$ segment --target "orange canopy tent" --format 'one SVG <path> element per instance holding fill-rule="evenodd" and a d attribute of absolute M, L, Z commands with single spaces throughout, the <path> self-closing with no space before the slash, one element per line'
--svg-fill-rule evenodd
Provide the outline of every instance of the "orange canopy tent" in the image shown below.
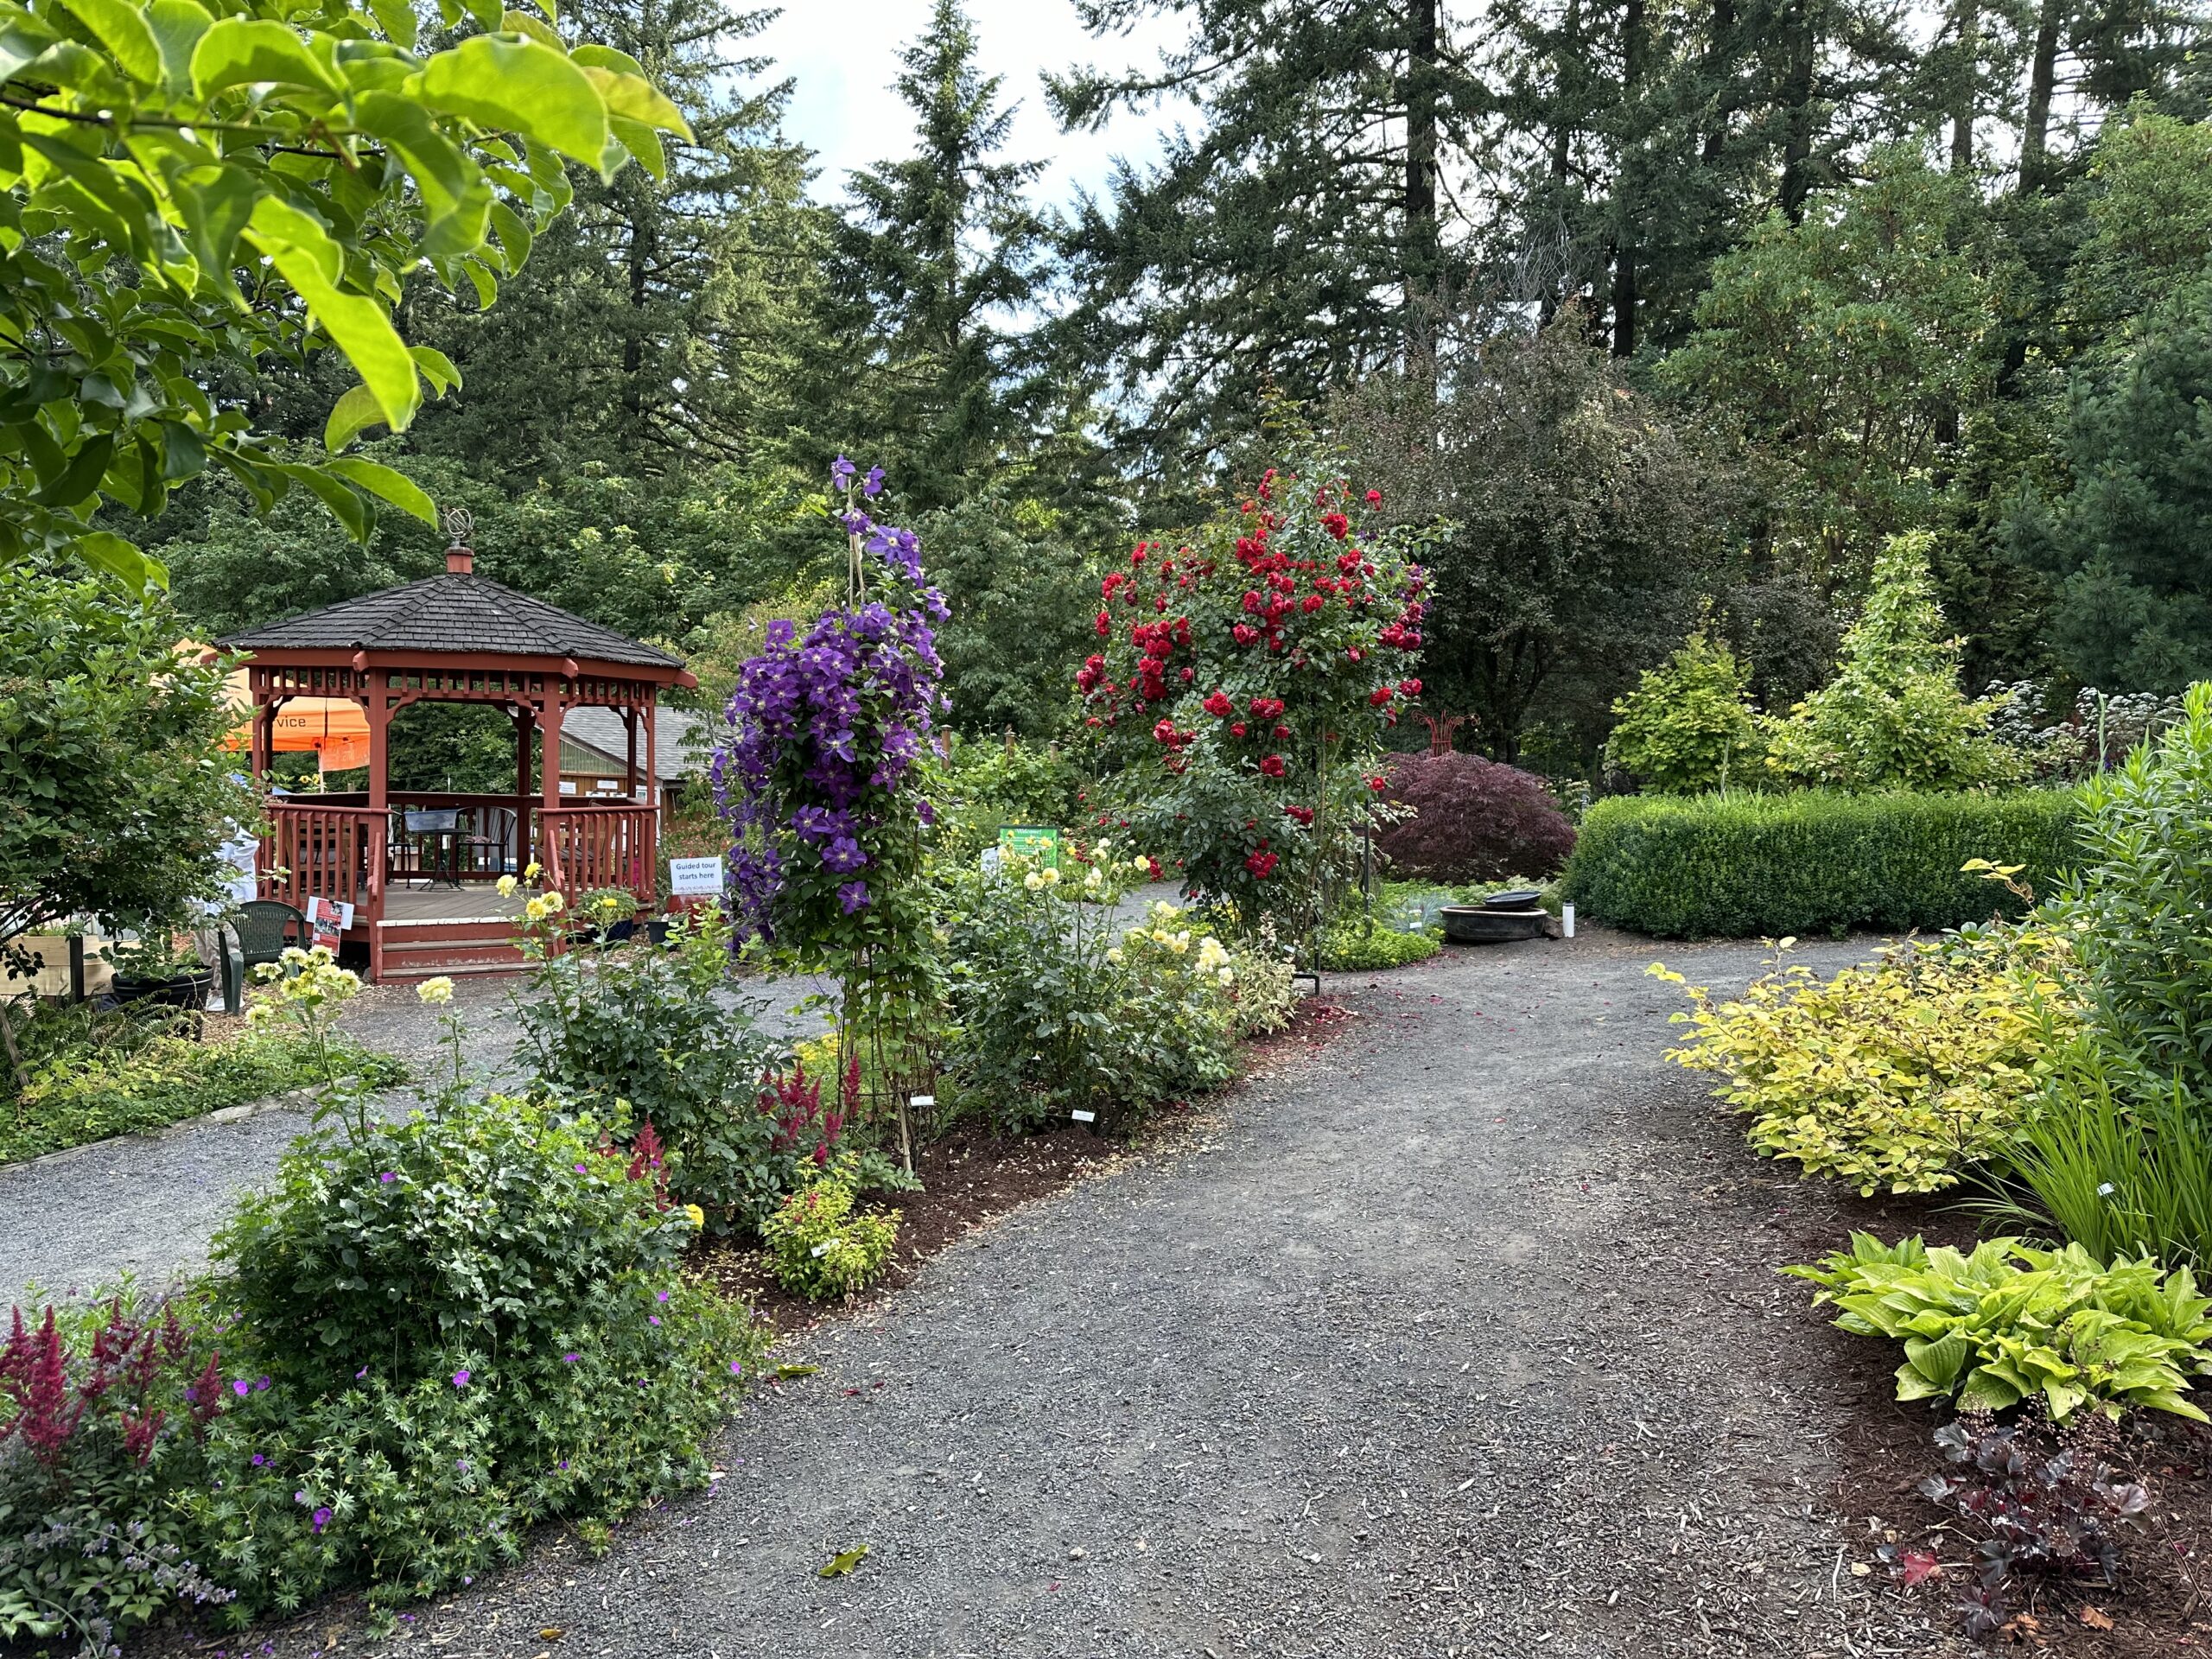
<path fill-rule="evenodd" d="M 283 753 L 315 752 L 321 772 L 326 772 L 367 766 L 369 760 L 369 732 L 365 710 L 353 699 L 303 697 L 290 700 L 278 709 L 272 721 L 273 751 Z M 226 677 L 226 698 L 247 717 L 226 737 L 225 747 L 237 751 L 251 747 L 251 695 L 247 668 L 240 667 Z M 187 640 L 178 645 L 179 653 L 203 652 L 211 662 L 213 656 L 195 642 Z"/>

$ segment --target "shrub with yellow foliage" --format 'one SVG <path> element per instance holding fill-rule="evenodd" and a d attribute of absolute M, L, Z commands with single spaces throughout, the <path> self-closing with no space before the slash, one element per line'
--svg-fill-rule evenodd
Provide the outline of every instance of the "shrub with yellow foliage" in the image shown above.
<path fill-rule="evenodd" d="M 1883 948 L 1873 963 L 1845 969 L 1825 981 L 1803 963 L 1780 968 L 1780 956 L 1795 940 L 1779 941 L 1775 968 L 1736 1000 L 1717 1002 L 1705 987 L 1687 987 L 1692 1007 L 1671 1017 L 1694 1031 L 1669 1057 L 1686 1067 L 1721 1076 L 1720 1097 L 1753 1118 L 1746 1136 L 1759 1155 L 1799 1161 L 1806 1173 L 1850 1182 L 1861 1194 L 1934 1192 L 1955 1185 L 1967 1168 L 1999 1156 L 2023 1124 L 2078 1016 L 2062 984 L 2064 944 L 2033 923 L 1969 930 L 1933 943 L 1910 940 Z M 1683 976 L 1656 963 L 1649 971 L 1669 982 L 1687 984 Z"/>

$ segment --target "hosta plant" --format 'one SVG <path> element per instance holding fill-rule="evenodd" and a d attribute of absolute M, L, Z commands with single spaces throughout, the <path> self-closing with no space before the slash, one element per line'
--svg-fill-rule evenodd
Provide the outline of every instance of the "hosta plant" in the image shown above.
<path fill-rule="evenodd" d="M 1758 979 L 1738 999 L 1723 1001 L 1658 963 L 1649 972 L 1686 988 L 1692 1007 L 1670 1016 L 1693 1034 L 1669 1057 L 1687 1068 L 1719 1074 L 1721 1098 L 1752 1118 L 1747 1138 L 1759 1155 L 1797 1161 L 1807 1173 L 1847 1181 L 1863 1194 L 1933 1192 L 1955 1185 L 1964 1171 L 2001 1153 L 2018 1135 L 2077 1018 L 2059 985 L 2060 945 L 2044 931 L 1992 927 L 1931 945 L 1911 942 L 1884 949 L 1874 963 L 1846 969 L 1824 981 L 1802 963 Z"/>
<path fill-rule="evenodd" d="M 2211 1421 L 2184 1396 L 2195 1377 L 2212 1371 L 2212 1300 L 2200 1294 L 2186 1265 L 2165 1272 L 2150 1257 L 2103 1264 L 2078 1245 L 2043 1251 L 2012 1237 L 1986 1241 L 1968 1254 L 1910 1237 L 1891 1247 L 1865 1233 L 1853 1233 L 1850 1250 L 1833 1253 L 1818 1264 L 1783 1269 L 1821 1286 L 1815 1305 L 1834 1305 L 1840 1329 L 1902 1342 L 1906 1357 L 1897 1371 L 1899 1400 L 1956 1397 L 1961 1410 L 1995 1412 L 2039 1398 L 2053 1421 L 2064 1423 L 2084 1406 L 2115 1419 L 2129 1408 L 2158 1408 L 2202 1421 Z"/>

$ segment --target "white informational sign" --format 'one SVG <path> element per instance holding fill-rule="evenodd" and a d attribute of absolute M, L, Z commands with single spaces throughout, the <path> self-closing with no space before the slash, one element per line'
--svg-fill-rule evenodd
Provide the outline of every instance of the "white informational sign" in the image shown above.
<path fill-rule="evenodd" d="M 578 792 L 576 782 L 569 780 L 563 780 L 559 785 L 559 793 L 565 795 L 572 795 Z"/>
<path fill-rule="evenodd" d="M 722 858 L 716 857 L 677 858 L 670 861 L 671 894 L 679 897 L 718 896 L 724 892 L 724 867 Z"/>
<path fill-rule="evenodd" d="M 981 868 L 987 876 L 995 877 L 1001 874 L 1003 863 L 1003 855 L 1000 848 L 995 845 L 983 849 L 981 855 Z"/>

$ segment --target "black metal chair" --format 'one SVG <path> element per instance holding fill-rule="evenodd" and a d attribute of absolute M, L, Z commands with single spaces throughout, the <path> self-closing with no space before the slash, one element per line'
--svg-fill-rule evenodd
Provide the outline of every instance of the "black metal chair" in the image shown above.
<path fill-rule="evenodd" d="M 226 1013 L 235 1014 L 240 1011 L 245 982 L 252 966 L 278 962 L 287 946 L 306 947 L 311 937 L 307 918 L 302 911 L 283 901 L 256 899 L 242 903 L 227 927 L 233 943 L 224 950 L 224 991 Z"/>

